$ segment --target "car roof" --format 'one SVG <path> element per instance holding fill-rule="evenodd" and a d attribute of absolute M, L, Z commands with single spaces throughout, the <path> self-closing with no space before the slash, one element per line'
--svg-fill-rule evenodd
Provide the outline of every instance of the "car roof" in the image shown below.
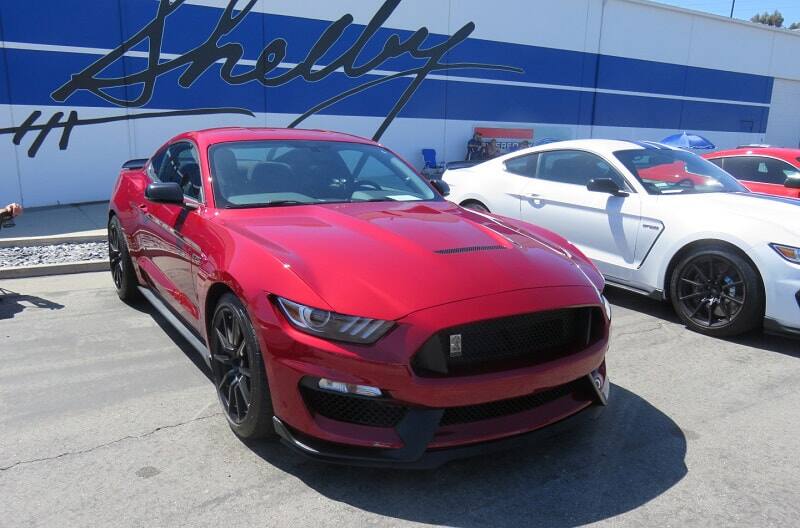
<path fill-rule="evenodd" d="M 190 138 L 208 145 L 219 143 L 239 141 L 277 140 L 326 141 L 346 142 L 368 144 L 377 144 L 373 141 L 350 134 L 321 130 L 300 129 L 290 128 L 244 127 L 226 127 L 224 128 L 212 128 L 187 132 L 175 137 L 171 141 L 183 138 Z"/>
<path fill-rule="evenodd" d="M 792 162 L 796 164 L 799 160 L 800 156 L 800 149 L 777 147 L 745 147 L 720 151 L 707 154 L 705 157 L 713 159 L 718 157 L 750 155 L 759 155 L 777 158 Z"/>

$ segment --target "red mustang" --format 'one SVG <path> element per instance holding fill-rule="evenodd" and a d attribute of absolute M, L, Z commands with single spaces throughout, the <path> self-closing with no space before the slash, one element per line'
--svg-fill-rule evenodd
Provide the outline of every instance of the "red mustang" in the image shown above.
<path fill-rule="evenodd" d="M 764 146 L 745 146 L 730 150 L 714 152 L 703 156 L 735 177 L 751 191 L 761 193 L 796 198 L 800 198 L 800 149 L 779 148 Z"/>
<path fill-rule="evenodd" d="M 245 439 L 278 433 L 286 444 L 313 458 L 357 464 L 435 466 L 448 459 L 526 439 L 531 432 L 559 422 L 559 428 L 592 416 L 606 404 L 609 386 L 604 359 L 608 344 L 610 309 L 601 293 L 604 279 L 586 257 L 563 238 L 529 224 L 466 210 L 442 199 L 447 184 L 427 182 L 393 152 L 371 141 L 340 133 L 301 130 L 228 128 L 186 133 L 173 138 L 149 159 L 126 162 L 114 190 L 109 216 L 110 265 L 118 294 L 126 302 L 142 294 L 202 353 L 211 370 L 225 414 L 234 433 Z"/>

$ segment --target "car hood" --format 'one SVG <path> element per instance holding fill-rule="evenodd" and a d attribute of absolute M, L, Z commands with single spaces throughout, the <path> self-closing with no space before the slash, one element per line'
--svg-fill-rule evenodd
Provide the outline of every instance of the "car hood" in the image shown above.
<path fill-rule="evenodd" d="M 336 312 L 385 319 L 397 319 L 418 310 L 451 302 L 508 291 L 542 287 L 593 286 L 588 278 L 562 248 L 548 239 L 520 230 L 501 220 L 462 209 L 448 202 L 381 202 L 313 205 L 231 211 L 219 220 L 228 228 L 254 241 L 289 268 Z"/>
<path fill-rule="evenodd" d="M 733 217 L 740 217 L 756 222 L 772 224 L 775 228 L 783 230 L 800 225 L 800 200 L 757 193 L 700 193 L 694 194 L 658 197 L 662 207 L 672 208 L 676 204 L 674 200 L 679 200 L 681 210 L 710 218 L 721 219 L 726 222 Z"/>

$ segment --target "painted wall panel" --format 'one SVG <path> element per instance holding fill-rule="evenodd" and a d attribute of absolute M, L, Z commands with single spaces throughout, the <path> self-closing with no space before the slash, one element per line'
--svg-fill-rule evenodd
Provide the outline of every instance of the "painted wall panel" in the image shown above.
<path fill-rule="evenodd" d="M 123 160 L 147 155 L 171 136 L 185 130 L 218 126 L 316 126 L 378 138 L 419 166 L 421 148 L 436 148 L 442 161 L 463 158 L 464 144 L 476 126 L 533 128 L 536 138 L 608 137 L 658 139 L 683 129 L 706 133 L 722 147 L 771 136 L 794 145 L 800 138 L 792 90 L 782 84 L 773 90 L 774 76 L 800 79 L 800 72 L 782 64 L 800 51 L 800 38 L 636 0 L 508 0 L 502 10 L 490 9 L 483 0 L 349 0 L 343 1 L 229 0 L 38 0 L 34 2 L 0 0 L 3 48 L 0 63 L 0 169 L 3 179 L 0 201 L 22 198 L 27 206 L 106 199 Z M 20 146 L 11 142 L 17 132 Z"/>

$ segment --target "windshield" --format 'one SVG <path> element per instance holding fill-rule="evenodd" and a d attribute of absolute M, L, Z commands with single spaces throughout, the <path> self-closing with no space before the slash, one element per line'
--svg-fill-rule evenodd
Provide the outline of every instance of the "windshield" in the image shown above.
<path fill-rule="evenodd" d="M 661 195 L 722 192 L 749 192 L 736 179 L 715 165 L 692 153 L 681 150 L 636 149 L 619 151 L 613 153 L 642 184 L 649 194 Z"/>
<path fill-rule="evenodd" d="M 437 199 L 438 195 L 405 163 L 386 149 L 372 145 L 342 142 L 281 140 L 220 143 L 211 147 L 209 151 L 214 191 L 217 207 L 236 208 L 327 203 L 378 201 L 416 201 Z"/>

